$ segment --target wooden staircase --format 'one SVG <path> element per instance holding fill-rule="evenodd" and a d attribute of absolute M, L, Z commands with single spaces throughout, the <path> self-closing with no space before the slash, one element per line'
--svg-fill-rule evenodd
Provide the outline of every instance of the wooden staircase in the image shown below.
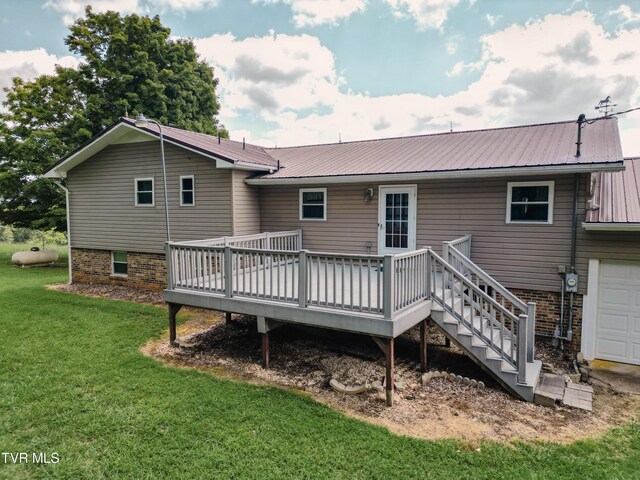
<path fill-rule="evenodd" d="M 454 342 L 477 364 L 513 395 L 526 401 L 533 401 L 541 369 L 542 362 L 534 359 L 535 304 L 521 301 L 469 259 L 471 237 L 467 236 L 452 242 L 445 242 L 442 259 L 430 249 L 430 289 L 433 302 L 431 318 L 447 337 Z"/>

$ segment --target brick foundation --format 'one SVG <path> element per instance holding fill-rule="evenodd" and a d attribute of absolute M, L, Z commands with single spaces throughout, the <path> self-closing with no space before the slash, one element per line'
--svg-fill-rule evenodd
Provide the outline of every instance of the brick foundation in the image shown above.
<path fill-rule="evenodd" d="M 163 290 L 166 286 L 166 263 L 164 254 L 128 252 L 128 276 L 112 275 L 111 251 L 105 250 L 83 249 L 71 248 L 73 282 L 82 282 L 128 286 L 134 288 L 150 290 Z"/>
<path fill-rule="evenodd" d="M 525 302 L 536 302 L 536 332 L 547 334 L 553 334 L 555 328 L 558 323 L 560 316 L 560 293 L 543 291 L 531 290 L 511 289 L 512 293 Z M 572 325 L 573 335 L 572 342 L 565 342 L 565 348 L 572 352 L 579 352 L 581 344 L 582 311 L 583 301 L 583 295 L 574 293 L 573 318 Z M 564 330 L 561 334 L 566 335 L 569 307 L 569 299 L 568 294 L 565 294 L 565 309 Z"/>

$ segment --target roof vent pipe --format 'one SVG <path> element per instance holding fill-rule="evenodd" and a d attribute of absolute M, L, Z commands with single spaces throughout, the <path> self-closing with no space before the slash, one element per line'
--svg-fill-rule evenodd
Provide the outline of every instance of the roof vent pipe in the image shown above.
<path fill-rule="evenodd" d="M 245 148 L 245 137 L 243 137 L 243 151 Z"/>
<path fill-rule="evenodd" d="M 586 118 L 585 114 L 580 114 L 577 121 L 578 127 L 577 138 L 576 147 L 577 145 L 576 153 L 575 157 L 580 157 L 581 155 L 581 135 L 582 125 L 586 122 Z"/>
<path fill-rule="evenodd" d="M 219 131 L 217 137 L 218 141 L 218 144 L 222 143 L 221 142 L 221 137 Z"/>

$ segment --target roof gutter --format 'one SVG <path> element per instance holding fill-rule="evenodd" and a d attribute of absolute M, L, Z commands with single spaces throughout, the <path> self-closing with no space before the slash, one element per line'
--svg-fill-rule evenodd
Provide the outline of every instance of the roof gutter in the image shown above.
<path fill-rule="evenodd" d="M 386 182 L 409 181 L 437 179 L 479 178 L 504 177 L 519 175 L 548 175 L 571 174 L 585 172 L 608 171 L 624 171 L 624 164 L 622 160 L 616 162 L 567 165 L 552 165 L 528 167 L 515 167 L 495 168 L 426 172 L 344 175 L 305 177 L 275 178 L 254 178 L 245 180 L 246 184 L 263 185 L 281 185 L 294 184 L 298 185 L 315 184 L 342 184 L 372 182 Z"/>
<path fill-rule="evenodd" d="M 640 223 L 636 222 L 621 223 L 607 222 L 598 222 L 600 223 L 592 222 L 582 222 L 582 228 L 586 230 L 593 231 L 640 231 Z"/>

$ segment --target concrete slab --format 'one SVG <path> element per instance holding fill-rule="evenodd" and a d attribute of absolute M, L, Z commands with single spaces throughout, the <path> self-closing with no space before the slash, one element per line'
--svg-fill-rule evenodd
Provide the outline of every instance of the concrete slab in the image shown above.
<path fill-rule="evenodd" d="M 540 405 L 552 407 L 563 400 L 565 387 L 565 381 L 562 376 L 549 373 L 544 373 L 541 378 L 535 393 L 534 400 L 535 403 Z"/>
<path fill-rule="evenodd" d="M 608 384 L 613 389 L 618 392 L 631 394 L 640 395 L 640 366 L 600 360 L 596 360 L 589 362 L 591 368 L 590 376 L 595 379 Z"/>

